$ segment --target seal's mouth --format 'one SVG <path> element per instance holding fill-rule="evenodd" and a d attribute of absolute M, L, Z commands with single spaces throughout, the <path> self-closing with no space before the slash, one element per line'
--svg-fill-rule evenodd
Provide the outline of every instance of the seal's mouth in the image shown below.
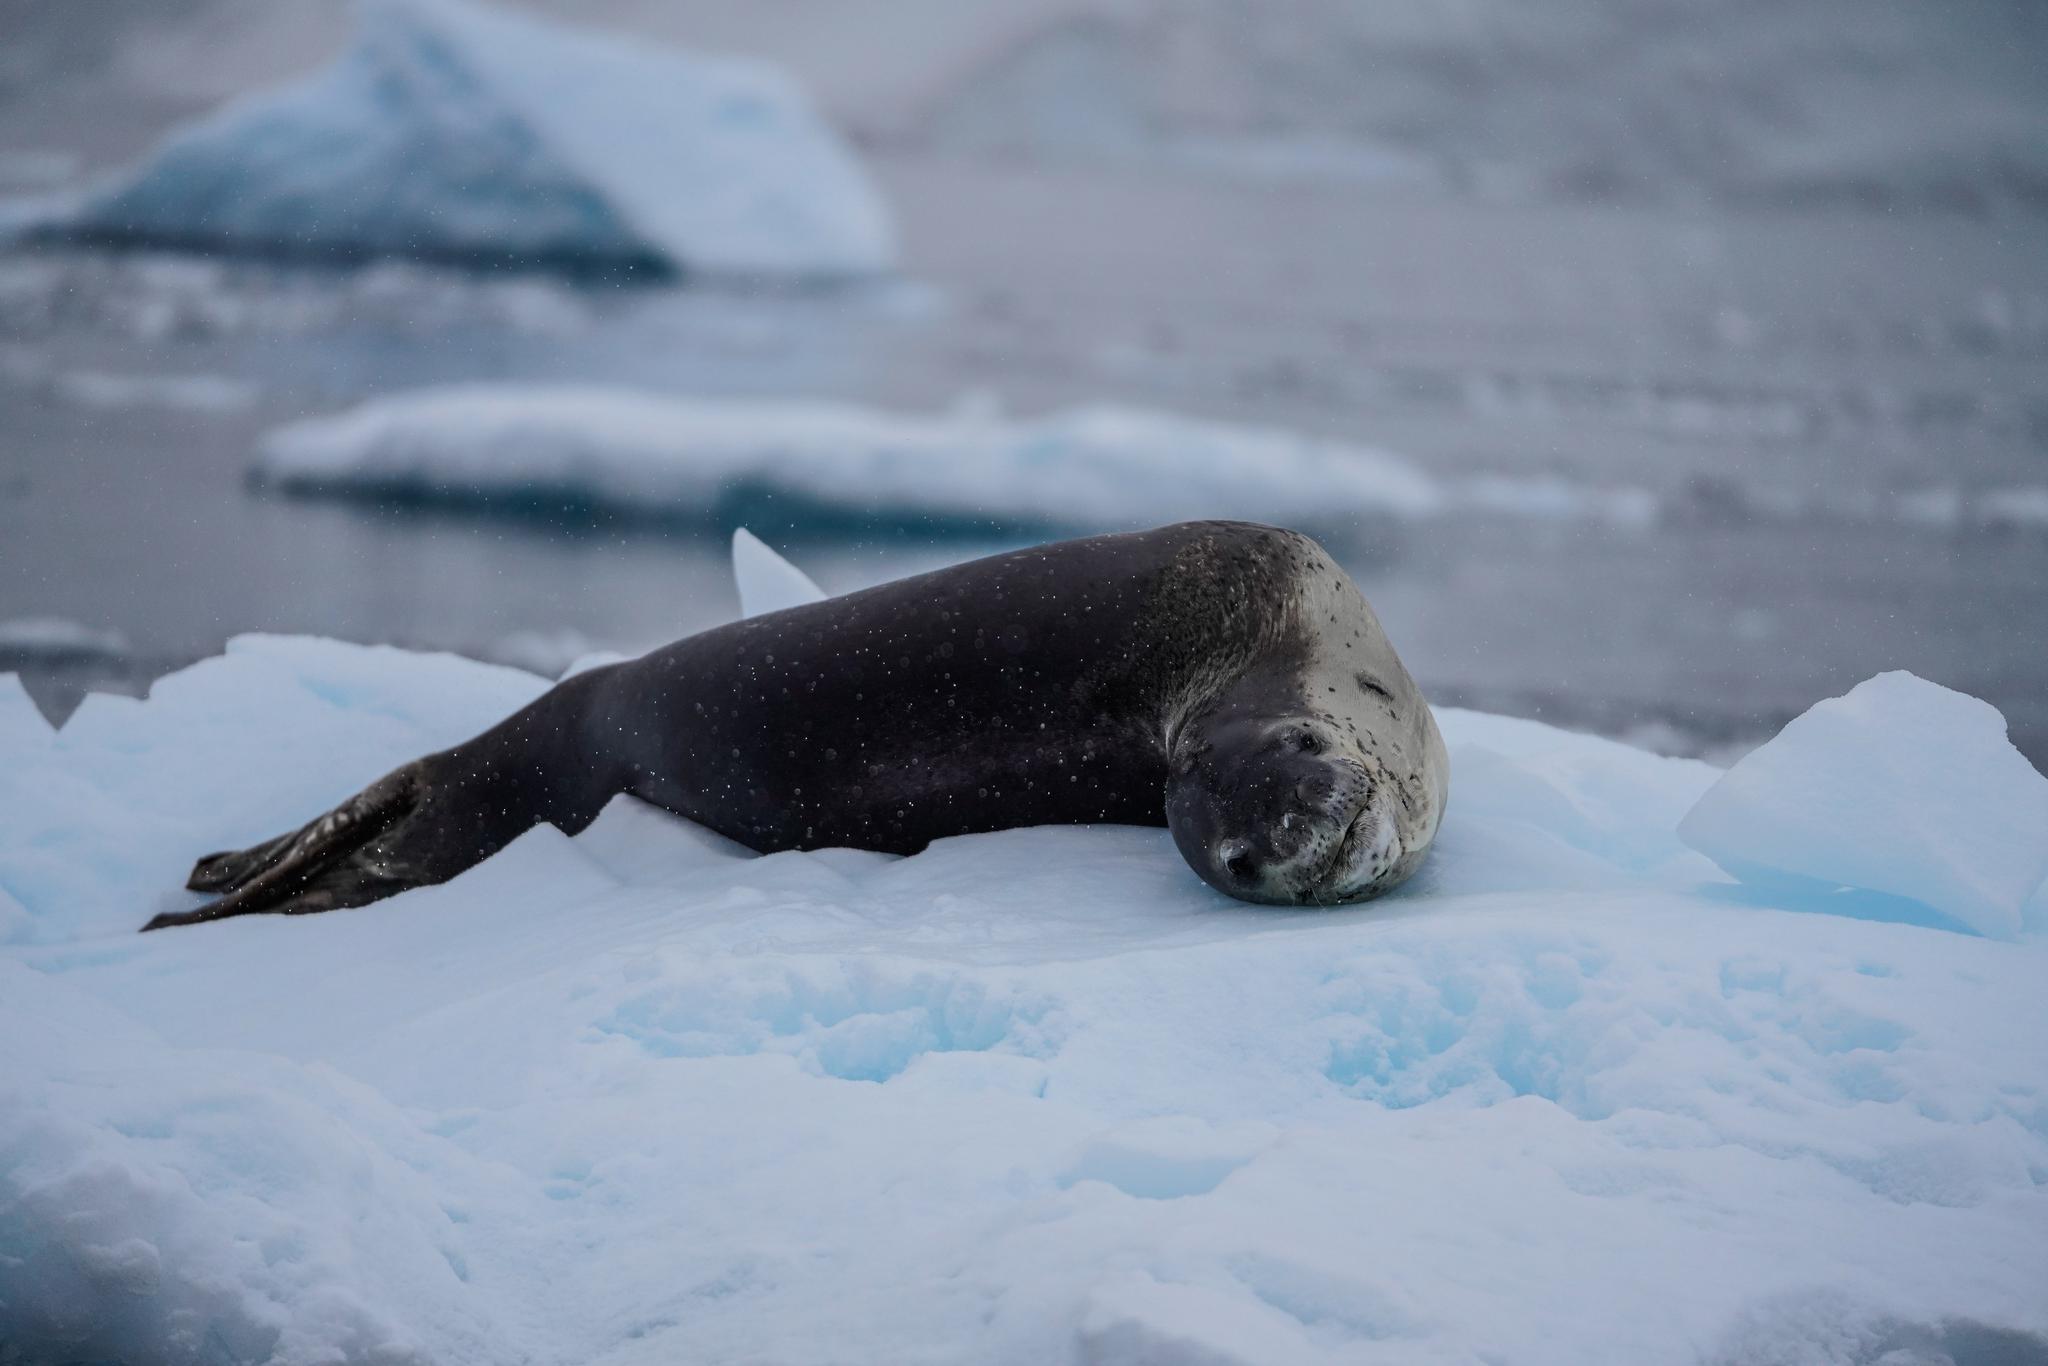
<path fill-rule="evenodd" d="M 1379 804 L 1369 796 L 1352 814 L 1330 856 L 1311 884 L 1313 901 L 1330 904 L 1359 898 L 1371 885 L 1396 837 L 1393 822 L 1387 819 Z"/>

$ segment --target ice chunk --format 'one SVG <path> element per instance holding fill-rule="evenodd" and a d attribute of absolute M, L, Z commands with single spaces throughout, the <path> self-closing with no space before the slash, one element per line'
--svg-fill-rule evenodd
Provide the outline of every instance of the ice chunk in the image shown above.
<path fill-rule="evenodd" d="M 805 573 L 744 528 L 734 531 L 732 551 L 735 577 L 743 617 L 751 617 L 824 600 L 828 596 Z"/>
<path fill-rule="evenodd" d="M 972 410 L 914 416 L 811 400 L 749 401 L 674 398 L 620 389 L 477 385 L 417 391 L 277 428 L 262 442 L 255 473 L 288 489 L 463 502 L 566 501 L 656 516 L 715 519 L 737 499 L 773 496 L 826 517 L 911 518 L 959 523 L 1102 528 L 1208 516 L 1248 516 L 1310 527 L 1352 523 L 1360 515 L 1423 516 L 1439 506 L 1437 486 L 1406 461 L 1375 449 L 1134 409 L 1092 407 L 1019 422 Z"/>
<path fill-rule="evenodd" d="M 1902 672 L 1888 672 L 1861 683 L 1844 696 L 1819 703 L 1730 770 L 1682 819 L 1680 837 L 1745 882 L 1794 888 L 1858 888 L 1922 902 L 1987 937 L 2010 938 L 2021 928 L 2021 907 L 2048 876 L 2048 781 L 2010 744 L 2002 715 L 1989 704 Z"/>
<path fill-rule="evenodd" d="M 1450 756 L 1455 789 L 1435 853 L 1420 873 L 1415 890 L 1425 895 L 1526 890 L 1539 883 L 1596 887 L 1658 871 L 1702 877 L 1710 871 L 1673 833 L 1676 823 L 1721 774 L 1719 770 L 1699 761 L 1662 758 L 1614 741 L 1567 732 L 1532 721 L 1442 707 L 1435 709 Z"/>
<path fill-rule="evenodd" d="M 831 276 L 888 270 L 894 258 L 893 231 L 885 207 L 844 144 L 783 73 L 762 64 L 665 51 L 461 0 L 363 0 L 357 42 L 337 63 L 301 83 L 241 100 L 172 136 L 143 167 L 42 224 L 50 234 L 228 250 L 351 258 L 403 255 L 476 263 Z"/>

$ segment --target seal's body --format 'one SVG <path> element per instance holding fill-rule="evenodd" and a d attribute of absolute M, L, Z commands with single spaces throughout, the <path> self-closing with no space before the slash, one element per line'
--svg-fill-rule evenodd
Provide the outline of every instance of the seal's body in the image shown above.
<path fill-rule="evenodd" d="M 480 737 L 406 765 L 303 829 L 250 849 L 201 859 L 189 886 L 224 895 L 196 911 L 158 916 L 148 929 L 258 911 L 298 913 L 356 905 L 456 875 L 544 820 L 575 834 L 617 794 L 631 793 L 764 852 L 840 845 L 908 854 L 943 836 L 1046 823 L 1168 824 L 1189 863 L 1212 884 L 1243 899 L 1300 904 L 1361 899 L 1400 882 L 1421 862 L 1444 808 L 1448 767 L 1433 717 L 1361 595 L 1319 545 L 1293 531 L 1215 521 L 1076 540 L 1000 555 L 706 631 L 639 658 L 572 677 Z"/>

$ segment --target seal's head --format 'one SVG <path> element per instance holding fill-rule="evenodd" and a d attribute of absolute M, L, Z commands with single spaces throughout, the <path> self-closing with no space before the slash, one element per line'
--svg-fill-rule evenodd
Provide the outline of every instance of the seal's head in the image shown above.
<path fill-rule="evenodd" d="M 1196 872 L 1217 889 L 1239 899 L 1272 904 L 1323 905 L 1365 899 L 1392 885 L 1403 848 L 1381 772 L 1346 731 L 1315 715 L 1278 711 L 1232 711 L 1188 726 L 1171 747 L 1166 817 L 1177 846 Z"/>

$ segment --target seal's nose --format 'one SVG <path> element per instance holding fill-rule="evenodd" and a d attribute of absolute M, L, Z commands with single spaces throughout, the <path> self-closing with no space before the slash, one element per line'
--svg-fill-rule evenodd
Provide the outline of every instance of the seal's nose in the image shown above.
<path fill-rule="evenodd" d="M 1227 878 L 1239 885 L 1249 886 L 1257 882 L 1263 869 L 1249 842 L 1240 839 L 1226 840 L 1218 847 L 1217 856 L 1218 864 Z"/>

